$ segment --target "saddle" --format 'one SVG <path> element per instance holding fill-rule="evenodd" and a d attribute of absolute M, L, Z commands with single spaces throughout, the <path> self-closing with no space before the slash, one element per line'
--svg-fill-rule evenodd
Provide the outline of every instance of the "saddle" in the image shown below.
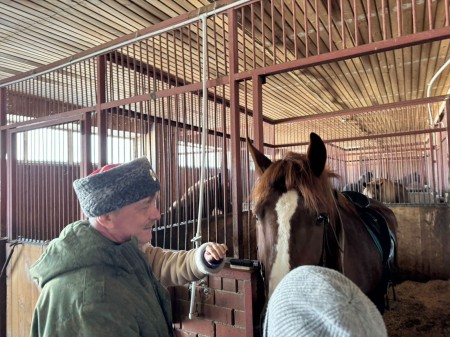
<path fill-rule="evenodd" d="M 341 193 L 355 206 L 358 214 L 372 238 L 380 253 L 383 261 L 383 266 L 386 266 L 393 254 L 394 237 L 389 228 L 386 220 L 380 213 L 372 208 L 371 207 L 369 198 L 361 193 L 353 191 L 346 191 Z"/>

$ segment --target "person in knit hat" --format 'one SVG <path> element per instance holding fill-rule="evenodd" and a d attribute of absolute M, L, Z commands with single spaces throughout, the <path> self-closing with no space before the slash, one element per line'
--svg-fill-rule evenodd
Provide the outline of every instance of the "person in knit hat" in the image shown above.
<path fill-rule="evenodd" d="M 317 337 L 388 337 L 383 318 L 374 304 L 351 280 L 337 271 L 325 267 L 305 265 L 295 268 L 286 275 L 277 286 L 269 300 L 266 313 L 263 330 L 263 337 L 292 337 L 296 336 Z"/>
<path fill-rule="evenodd" d="M 218 272 L 223 266 L 227 248 L 225 244 L 206 243 L 190 251 L 166 251 L 151 245 L 153 227 L 160 218 L 157 202 L 160 185 L 147 158 L 142 157 L 121 165 L 108 165 L 97 170 L 87 177 L 73 181 L 73 186 L 82 209 L 88 219 L 75 222 L 65 227 L 58 238 L 51 241 L 44 253 L 30 269 L 30 274 L 42 289 L 35 308 L 31 328 L 31 337 L 67 337 L 82 336 L 111 337 L 156 336 L 167 337 L 173 335 L 170 297 L 165 287 L 183 284 L 203 278 L 206 274 Z"/>

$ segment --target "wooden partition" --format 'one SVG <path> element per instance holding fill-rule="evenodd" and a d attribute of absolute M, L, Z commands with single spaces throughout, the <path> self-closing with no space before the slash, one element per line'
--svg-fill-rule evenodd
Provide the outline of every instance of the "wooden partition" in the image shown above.
<path fill-rule="evenodd" d="M 202 286 L 198 288 L 196 308 L 199 316 L 191 321 L 186 317 L 189 309 L 189 295 L 188 286 L 171 288 L 175 321 L 176 336 L 189 336 L 199 334 L 207 336 L 221 336 L 225 335 L 248 336 L 257 335 L 258 321 L 261 308 L 260 298 L 257 294 L 260 290 L 257 271 L 236 271 L 226 267 L 220 274 L 206 278 Z M 424 281 L 435 279 L 450 279 L 450 243 L 450 210 L 446 207 L 395 207 L 391 207 L 398 219 L 398 259 L 400 278 Z M 29 269 L 45 249 L 45 245 L 25 243 L 16 247 L 7 271 L 7 337 L 28 337 L 33 312 L 40 290 L 29 275 Z M 7 255 L 10 250 L 7 245 Z"/>
<path fill-rule="evenodd" d="M 426 281 L 434 279 L 450 279 L 450 210 L 447 206 L 419 207 L 408 207 L 394 206 L 390 208 L 394 211 L 399 224 L 398 231 L 398 255 L 399 275 L 401 279 L 405 279 L 421 281 Z"/>
<path fill-rule="evenodd" d="M 33 282 L 29 273 L 29 269 L 33 263 L 37 260 L 45 249 L 45 245 L 39 244 L 21 244 L 16 247 L 13 254 L 7 270 L 7 322 L 6 337 L 29 337 L 33 311 L 39 295 L 40 291 L 39 287 Z"/>

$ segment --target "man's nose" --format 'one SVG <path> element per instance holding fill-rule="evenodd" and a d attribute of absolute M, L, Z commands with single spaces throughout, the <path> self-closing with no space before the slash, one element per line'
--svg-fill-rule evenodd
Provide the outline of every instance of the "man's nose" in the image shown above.
<path fill-rule="evenodd" d="M 151 206 L 150 209 L 150 216 L 151 220 L 155 220 L 159 221 L 161 217 L 161 214 L 157 206 Z"/>

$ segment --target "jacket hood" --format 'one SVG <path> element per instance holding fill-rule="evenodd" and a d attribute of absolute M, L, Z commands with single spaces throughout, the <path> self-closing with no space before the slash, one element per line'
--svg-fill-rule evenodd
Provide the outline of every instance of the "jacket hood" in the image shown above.
<path fill-rule="evenodd" d="M 38 284 L 41 288 L 49 281 L 63 274 L 74 271 L 81 268 L 92 267 L 98 265 L 110 265 L 112 268 L 121 269 L 127 272 L 132 272 L 134 268 L 133 266 L 136 262 L 136 250 L 138 250 L 138 245 L 136 237 L 122 244 L 117 244 L 104 237 L 90 225 L 88 221 L 78 221 L 65 227 L 58 238 L 52 240 L 45 251 L 35 264 L 30 269 L 30 273 L 32 277 Z"/>

